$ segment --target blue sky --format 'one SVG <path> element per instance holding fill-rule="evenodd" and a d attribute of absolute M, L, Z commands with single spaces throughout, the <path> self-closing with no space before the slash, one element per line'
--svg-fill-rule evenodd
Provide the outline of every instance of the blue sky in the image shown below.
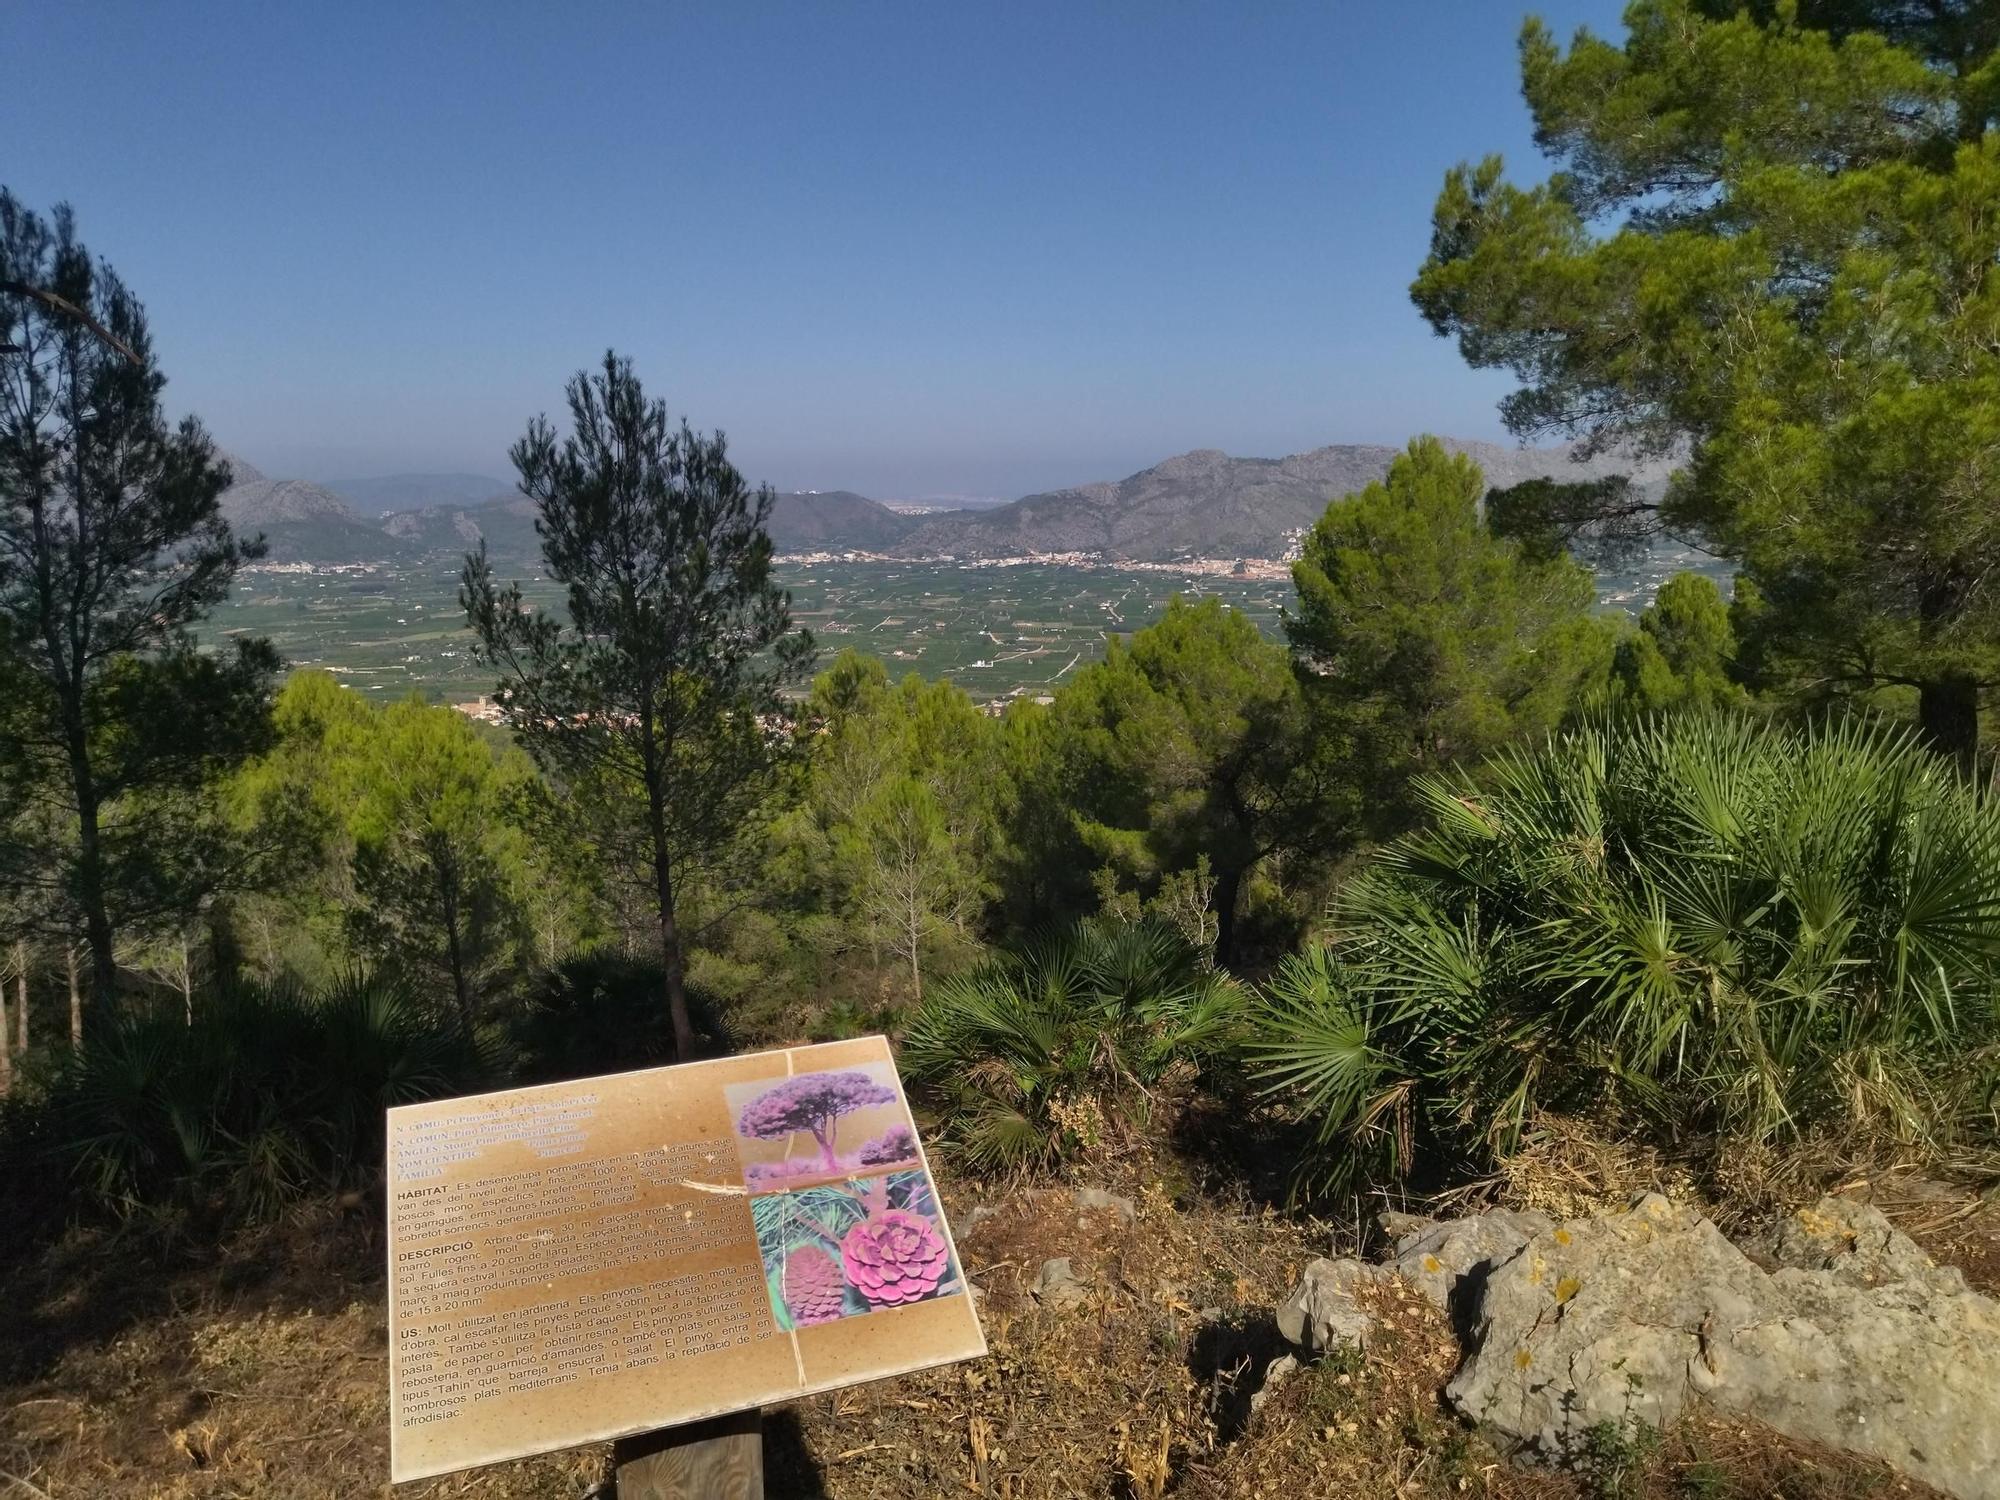
<path fill-rule="evenodd" d="M 272 473 L 316 478 L 442 468 L 506 474 L 505 449 L 534 412 L 558 409 L 562 379 L 613 344 L 697 427 L 722 427 L 752 480 L 895 496 L 1013 493 L 1124 474 L 1192 446 L 1271 456 L 1336 441 L 1400 441 L 1419 429 L 1497 438 L 1502 377 L 1469 372 L 1407 302 L 1442 173 L 1491 149 L 1538 177 L 1514 63 L 1518 0 L 1327 0 L 1315 5 L 1154 3 L 668 4 L 41 4 L 0 4 L 0 178 L 31 204 L 73 203 L 85 235 L 147 302 L 175 410 L 197 410 L 221 441 Z M 1533 6 L 1564 35 L 1580 23 L 1615 32 L 1616 0 Z"/>

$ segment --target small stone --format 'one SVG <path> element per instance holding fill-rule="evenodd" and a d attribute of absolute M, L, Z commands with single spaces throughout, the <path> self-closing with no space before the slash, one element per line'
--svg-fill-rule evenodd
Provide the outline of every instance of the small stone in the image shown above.
<path fill-rule="evenodd" d="M 1319 1355 L 1347 1346 L 1364 1347 L 1375 1323 L 1373 1316 L 1356 1300 L 1356 1290 L 1380 1283 L 1383 1271 L 1348 1257 L 1338 1260 L 1316 1259 L 1307 1265 L 1301 1282 L 1277 1311 L 1276 1319 L 1281 1335 L 1310 1355 Z"/>
<path fill-rule="evenodd" d="M 1042 1305 L 1060 1309 L 1073 1307 L 1086 1299 L 1088 1294 L 1087 1285 L 1074 1271 L 1069 1257 L 1047 1259 L 1040 1268 L 1032 1288 L 1033 1295 Z"/>
<path fill-rule="evenodd" d="M 1250 1395 L 1250 1407 L 1253 1413 L 1262 1407 L 1275 1389 L 1298 1370 L 1302 1366 L 1295 1356 L 1287 1354 L 1275 1359 L 1266 1367 L 1261 1385 Z"/>
<path fill-rule="evenodd" d="M 1434 1218 L 1391 1210 L 1384 1210 L 1377 1214 L 1377 1225 L 1385 1239 L 1393 1243 L 1436 1226 L 1440 1222 Z"/>
<path fill-rule="evenodd" d="M 1129 1225 L 1135 1221 L 1137 1214 L 1136 1204 L 1130 1198 L 1111 1193 L 1101 1188 L 1086 1186 L 1077 1188 L 1074 1193 L 1074 1202 L 1080 1210 L 1115 1210 L 1122 1224 Z"/>

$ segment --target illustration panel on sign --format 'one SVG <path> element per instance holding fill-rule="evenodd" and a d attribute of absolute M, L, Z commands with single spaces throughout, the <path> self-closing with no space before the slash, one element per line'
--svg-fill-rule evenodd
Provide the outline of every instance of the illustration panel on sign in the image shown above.
<path fill-rule="evenodd" d="M 926 1172 L 915 1170 L 758 1196 L 751 1203 L 773 1311 L 782 1331 L 932 1300 L 961 1292 L 964 1285 L 943 1230 L 933 1190 Z"/>
<path fill-rule="evenodd" d="M 738 1137 L 745 1182 L 754 1194 L 817 1183 L 836 1183 L 857 1174 L 917 1166 L 920 1160 L 913 1126 L 896 1084 L 893 1064 L 873 1063 L 727 1086 L 725 1095 Z"/>

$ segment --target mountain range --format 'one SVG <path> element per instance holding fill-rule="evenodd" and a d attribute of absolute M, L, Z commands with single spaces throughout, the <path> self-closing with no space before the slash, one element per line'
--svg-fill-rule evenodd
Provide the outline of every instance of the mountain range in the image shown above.
<path fill-rule="evenodd" d="M 1213 448 L 1186 452 L 1124 479 L 1041 493 L 990 508 L 907 514 L 849 490 L 778 494 L 768 525 L 778 552 L 855 551 L 909 559 L 977 560 L 1078 553 L 1134 562 L 1281 557 L 1331 501 L 1383 477 L 1400 449 L 1381 445 L 1332 445 L 1277 459 L 1233 457 Z M 484 539 L 497 557 L 523 561 L 536 553 L 532 503 L 502 482 L 478 475 L 398 475 L 328 484 L 267 478 L 250 465 L 231 459 L 237 482 L 222 497 L 223 512 L 242 533 L 263 532 L 273 560 L 331 563 L 455 558 Z M 1474 458 L 1493 487 L 1539 478 L 1590 479 L 1623 472 L 1648 489 L 1664 483 L 1668 465 L 1601 457 L 1581 459 L 1571 447 L 1533 449 L 1445 438 L 1445 446 Z"/>
<path fill-rule="evenodd" d="M 1332 445 L 1278 459 L 1233 457 L 1213 448 L 1184 453 L 1124 479 L 1032 495 L 991 510 L 924 517 L 897 545 L 899 555 L 987 559 L 1035 553 L 1089 552 L 1132 561 L 1169 561 L 1186 558 L 1280 558 L 1332 501 L 1384 477 L 1401 449 L 1382 445 Z M 1666 467 L 1600 458 L 1580 460 L 1573 447 L 1530 449 L 1444 438 L 1445 446 L 1478 461 L 1490 486 L 1501 487 L 1546 477 L 1580 480 L 1627 472 L 1641 484 L 1665 482 Z"/>

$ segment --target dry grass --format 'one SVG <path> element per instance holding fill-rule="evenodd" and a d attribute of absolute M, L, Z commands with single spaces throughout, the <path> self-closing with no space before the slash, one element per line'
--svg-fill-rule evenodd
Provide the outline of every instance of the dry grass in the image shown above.
<path fill-rule="evenodd" d="M 25 1307 L 12 1299 L 28 1289 L 19 1275 L 0 1292 L 28 1326 L 10 1329 L 52 1352 L 44 1368 L 0 1389 L 0 1498 L 145 1497 L 149 1500 L 236 1500 L 253 1496 L 332 1500 L 387 1492 L 386 1342 L 379 1285 L 313 1281 L 328 1268 L 320 1256 L 295 1286 L 262 1282 L 233 1293 L 223 1289 L 246 1265 L 239 1259 L 159 1277 L 131 1247 L 99 1245 L 96 1252 L 131 1280 L 126 1305 L 69 1306 L 66 1299 Z M 604 1468 L 601 1455 L 582 1452 L 400 1491 L 410 1496 L 577 1497 Z M 83 1312 L 95 1331 L 58 1348 Z M 109 1295 L 109 1276 L 91 1294 Z"/>
<path fill-rule="evenodd" d="M 1251 1412 L 1251 1391 L 1280 1347 L 1272 1314 L 1310 1257 L 1350 1247 L 1336 1225 L 1191 1193 L 1174 1159 L 1137 1154 L 1101 1167 L 1094 1180 L 1136 1201 L 1134 1224 L 1110 1210 L 1078 1211 L 1068 1189 L 943 1184 L 992 1347 L 990 1359 L 793 1404 L 766 1416 L 769 1494 L 852 1500 L 978 1495 L 1014 1500 L 1339 1496 L 1760 1497 L 1812 1500 L 1927 1493 L 1874 1468 L 1731 1423 L 1695 1422 L 1642 1451 L 1613 1446 L 1587 1474 L 1519 1468 L 1450 1416 L 1439 1399 L 1457 1354 L 1443 1320 L 1415 1294 L 1382 1293 L 1383 1337 L 1362 1357 L 1299 1371 Z M 222 1255 L 170 1266 L 133 1245 L 78 1238 L 0 1278 L 0 1500 L 107 1496 L 300 1500 L 385 1494 L 387 1442 L 379 1235 L 367 1222 L 326 1215 L 239 1243 Z M 1545 1142 L 1487 1193 L 1568 1212 L 1658 1181 L 1674 1164 L 1590 1144 L 1581 1130 Z M 1870 1180 L 1878 1200 L 1944 1258 L 2000 1267 L 2000 1228 L 1993 1207 L 1936 1184 L 1900 1177 Z M 608 1455 L 591 1449 L 406 1487 L 407 1497 L 583 1497 L 602 1492 Z M 1044 1259 L 1068 1256 L 1088 1295 L 1068 1309 L 1038 1306 L 1030 1289 Z"/>

